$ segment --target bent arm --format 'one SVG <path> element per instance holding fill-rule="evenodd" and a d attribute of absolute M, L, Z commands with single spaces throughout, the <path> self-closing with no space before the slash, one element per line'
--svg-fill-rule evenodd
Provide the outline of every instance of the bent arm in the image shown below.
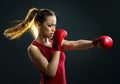
<path fill-rule="evenodd" d="M 89 49 L 94 47 L 94 45 L 93 45 L 91 40 L 81 40 L 83 39 L 79 40 L 73 41 L 64 40 L 63 45 L 63 50 L 82 50 Z"/>
<path fill-rule="evenodd" d="M 51 76 L 55 76 L 57 69 L 60 55 L 60 51 L 55 51 L 52 58 L 50 62 L 47 61 L 47 60 L 36 46 L 32 45 L 28 48 L 28 53 L 31 60 L 35 62 L 41 71 L 45 73 L 46 75 Z"/>

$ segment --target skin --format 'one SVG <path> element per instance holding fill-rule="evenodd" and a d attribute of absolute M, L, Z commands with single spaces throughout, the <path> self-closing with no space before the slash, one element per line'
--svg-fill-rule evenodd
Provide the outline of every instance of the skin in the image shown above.
<path fill-rule="evenodd" d="M 34 61 L 41 70 L 42 71 L 47 75 L 52 77 L 55 76 L 57 69 L 58 64 L 60 55 L 60 51 L 54 51 L 54 53 L 50 62 L 47 61 L 47 60 L 37 47 L 31 44 L 28 48 L 28 53 L 31 60 Z M 41 24 L 38 22 L 35 23 L 35 25 L 38 29 L 39 30 L 39 34 L 37 38 L 35 40 L 41 44 L 48 47 L 52 47 L 52 45 L 50 41 L 48 40 L 52 38 L 54 33 L 56 29 L 55 30 L 56 26 L 56 17 L 54 16 L 48 16 L 47 18 L 46 16 L 46 21 L 42 24 Z M 73 41 L 63 40 L 62 45 L 63 46 L 63 50 L 81 50 L 88 49 L 94 47 L 92 43 L 92 41 L 88 40 L 81 40 Z"/>

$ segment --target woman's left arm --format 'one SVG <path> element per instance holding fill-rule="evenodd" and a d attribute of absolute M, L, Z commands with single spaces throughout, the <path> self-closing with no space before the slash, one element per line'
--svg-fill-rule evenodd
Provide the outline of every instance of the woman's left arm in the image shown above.
<path fill-rule="evenodd" d="M 63 50 L 83 50 L 91 48 L 93 48 L 95 46 L 91 43 L 94 41 L 88 40 L 84 40 L 80 39 L 82 40 L 71 41 L 65 40 L 63 41 L 63 45 L 62 46 Z"/>

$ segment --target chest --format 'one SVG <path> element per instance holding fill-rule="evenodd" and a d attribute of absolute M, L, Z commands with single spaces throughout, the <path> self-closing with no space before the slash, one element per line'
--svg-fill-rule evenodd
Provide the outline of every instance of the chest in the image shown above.
<path fill-rule="evenodd" d="M 41 47 L 43 48 L 39 48 L 42 54 L 45 56 L 48 61 L 49 63 L 52 58 L 54 53 L 54 51 L 52 48 L 46 47 Z M 64 52 L 61 51 L 60 54 L 59 63 L 60 63 L 64 62 L 66 58 Z"/>

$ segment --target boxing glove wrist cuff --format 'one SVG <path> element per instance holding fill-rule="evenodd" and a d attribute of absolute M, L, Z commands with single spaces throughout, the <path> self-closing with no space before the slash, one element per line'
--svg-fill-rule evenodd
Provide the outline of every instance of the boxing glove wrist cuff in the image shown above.
<path fill-rule="evenodd" d="M 96 39 L 92 41 L 92 44 L 96 47 L 98 44 L 98 39 L 97 41 Z"/>
<path fill-rule="evenodd" d="M 57 45 L 58 44 L 53 44 L 53 49 L 57 51 L 61 51 L 61 46 Z"/>

